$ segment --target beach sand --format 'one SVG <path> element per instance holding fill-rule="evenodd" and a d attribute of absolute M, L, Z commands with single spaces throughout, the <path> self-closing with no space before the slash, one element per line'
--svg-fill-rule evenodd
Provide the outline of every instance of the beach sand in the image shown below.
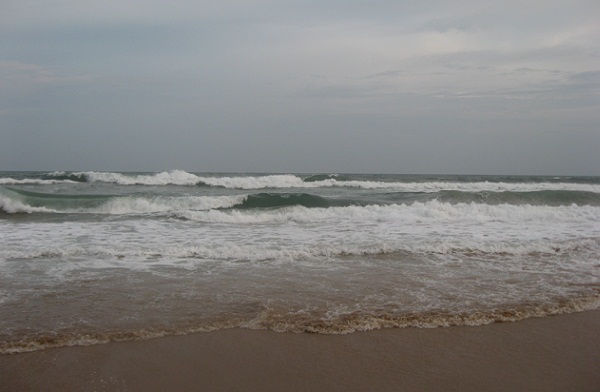
<path fill-rule="evenodd" d="M 477 327 L 459 327 L 424 329 L 411 328 L 382 330 L 342 335 L 296 334 L 254 330 L 234 329 L 132 342 L 121 342 L 82 347 L 69 347 L 11 355 L 0 355 L 0 391 L 148 391 L 187 390 L 210 391 L 564 391 L 600 391 L 600 310 Z"/>

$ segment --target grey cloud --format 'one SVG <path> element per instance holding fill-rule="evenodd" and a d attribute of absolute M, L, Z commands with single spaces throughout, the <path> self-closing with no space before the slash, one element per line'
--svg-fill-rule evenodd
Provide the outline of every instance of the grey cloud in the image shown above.
<path fill-rule="evenodd" d="M 539 2 L 520 7 L 518 2 L 466 2 L 328 1 L 232 1 L 218 2 L 176 1 L 166 7 L 162 1 L 103 2 L 61 0 L 52 5 L 11 2 L 0 18 L 0 169 L 49 169 L 159 170 L 178 167 L 191 170 L 282 171 L 489 172 L 599 174 L 600 158 L 591 146 L 598 145 L 599 104 L 600 32 L 594 17 L 599 9 L 597 2 Z"/>

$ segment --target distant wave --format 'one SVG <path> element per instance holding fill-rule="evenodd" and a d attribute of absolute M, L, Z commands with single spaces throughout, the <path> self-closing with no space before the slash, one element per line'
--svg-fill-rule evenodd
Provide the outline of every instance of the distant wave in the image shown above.
<path fill-rule="evenodd" d="M 46 179 L 34 178 L 16 179 L 7 177 L 5 178 L 0 178 L 0 185 L 49 185 L 63 183 L 75 183 L 74 181 L 61 179 Z"/>
<path fill-rule="evenodd" d="M 63 180 L 75 182 L 87 182 L 88 180 L 86 173 L 72 173 L 61 171 L 51 172 L 46 174 L 41 177 L 45 179 L 58 180 Z"/>
<path fill-rule="evenodd" d="M 442 202 L 457 203 L 509 204 L 520 205 L 545 205 L 556 206 L 576 204 L 577 205 L 589 205 L 600 206 L 600 193 L 586 191 L 566 190 L 550 190 L 520 191 L 477 191 L 473 192 L 453 190 L 442 190 L 438 192 L 389 192 L 379 196 L 383 200 L 388 200 L 394 202 L 408 202 L 412 200 L 437 200 Z"/>
<path fill-rule="evenodd" d="M 314 175 L 311 175 L 303 179 L 304 182 L 315 182 L 333 179 L 333 180 L 340 181 L 346 181 L 350 180 L 350 177 L 337 174 L 318 174 Z"/>
<path fill-rule="evenodd" d="M 48 173 L 47 176 L 55 176 L 59 178 L 69 180 L 76 177 L 77 181 L 92 182 L 100 182 L 113 183 L 123 185 L 196 185 L 199 181 L 199 177 L 193 174 L 180 170 L 173 170 L 152 174 L 130 175 L 112 172 L 100 172 L 94 171 L 66 173 L 68 172 L 58 172 Z"/>
<path fill-rule="evenodd" d="M 600 193 L 600 184 L 587 183 L 555 182 L 506 182 L 476 181 L 470 182 L 446 181 L 410 182 L 386 181 L 353 180 L 349 177 L 330 174 L 313 175 L 305 177 L 289 174 L 253 176 L 201 176 L 180 170 L 175 170 L 149 174 L 128 174 L 109 172 L 58 172 L 48 173 L 41 179 L 31 179 L 17 180 L 8 178 L 0 179 L 0 184 L 42 184 L 53 183 L 47 181 L 90 182 L 103 182 L 124 185 L 155 185 L 209 186 L 236 189 L 315 188 L 326 187 L 341 187 L 371 189 L 388 189 L 406 192 L 438 192 L 444 190 L 451 190 L 467 192 L 489 191 L 494 192 L 521 192 L 547 190 L 570 190 Z"/>

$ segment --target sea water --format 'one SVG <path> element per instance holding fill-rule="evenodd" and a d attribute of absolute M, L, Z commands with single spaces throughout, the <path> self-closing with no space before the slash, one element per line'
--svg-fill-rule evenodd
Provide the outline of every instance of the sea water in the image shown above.
<path fill-rule="evenodd" d="M 237 327 L 297 332 L 346 333 L 385 327 L 427 327 L 483 324 L 598 308 L 600 304 L 600 177 L 303 174 L 239 174 L 191 173 L 177 170 L 154 173 L 71 172 L 0 172 L 0 353 L 10 353 L 67 345 L 99 343 Z"/>

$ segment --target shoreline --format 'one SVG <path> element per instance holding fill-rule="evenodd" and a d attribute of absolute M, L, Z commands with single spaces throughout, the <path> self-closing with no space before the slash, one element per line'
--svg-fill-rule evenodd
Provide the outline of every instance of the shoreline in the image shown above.
<path fill-rule="evenodd" d="M 25 353 L 57 348 L 80 346 L 87 346 L 117 342 L 140 341 L 173 336 L 178 336 L 232 329 L 266 330 L 281 333 L 313 333 L 327 335 L 341 335 L 395 328 L 442 328 L 460 326 L 481 326 L 496 323 L 515 322 L 533 318 L 540 318 L 600 309 L 600 296 L 596 295 L 574 297 L 550 303 L 501 308 L 489 312 L 479 311 L 468 313 L 445 313 L 441 312 L 407 313 L 398 315 L 380 314 L 361 315 L 351 314 L 334 321 L 312 320 L 301 319 L 299 323 L 295 323 L 290 319 L 278 319 L 272 315 L 263 315 L 263 321 L 271 321 L 263 326 L 258 318 L 248 322 L 233 322 L 223 321 L 178 328 L 154 328 L 101 332 L 74 332 L 43 335 L 17 340 L 0 342 L 0 355 Z"/>
<path fill-rule="evenodd" d="M 139 341 L 117 342 L 96 345 L 55 348 L 26 353 L 0 355 L 0 391 L 29 390 L 123 390 L 128 391 L 147 390 L 262 390 L 314 390 L 341 391 L 356 390 L 423 391 L 427 390 L 494 391 L 522 390 L 535 391 L 600 391 L 600 309 L 582 312 L 473 327 L 412 328 L 386 329 L 342 335 L 328 335 L 301 333 L 279 333 L 265 330 L 231 329 Z"/>

